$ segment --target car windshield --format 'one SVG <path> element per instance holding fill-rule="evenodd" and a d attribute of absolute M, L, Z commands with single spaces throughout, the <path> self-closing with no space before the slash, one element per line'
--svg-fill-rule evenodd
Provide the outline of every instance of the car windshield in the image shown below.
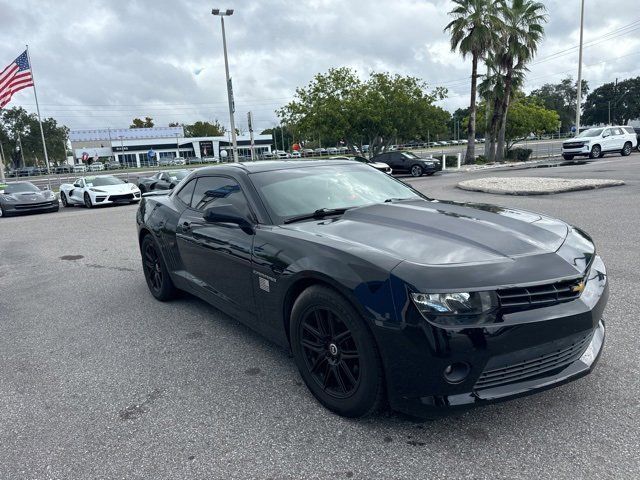
<path fill-rule="evenodd" d="M 590 129 L 582 132 L 577 136 L 582 138 L 587 137 L 596 137 L 600 135 L 604 129 L 600 128 L 595 128 L 597 129 Z"/>
<path fill-rule="evenodd" d="M 310 214 L 322 209 L 346 209 L 379 203 L 392 200 L 424 198 L 406 185 L 372 168 L 354 163 L 353 165 L 325 166 L 277 170 L 252 174 L 251 178 L 270 212 L 282 222 L 289 218 Z"/>
<path fill-rule="evenodd" d="M 7 194 L 19 193 L 36 192 L 40 191 L 36 186 L 31 183 L 27 182 L 22 182 L 20 183 L 9 184 L 4 187 L 4 193 Z"/>
<path fill-rule="evenodd" d="M 110 176 L 101 176 L 99 177 L 86 177 L 85 181 L 88 186 L 98 187 L 101 186 L 120 185 L 125 183 L 124 181 L 116 177 Z"/>
<path fill-rule="evenodd" d="M 416 159 L 421 158 L 416 155 L 410 152 L 403 152 L 402 155 L 407 158 L 412 159 Z"/>
<path fill-rule="evenodd" d="M 171 180 L 181 180 L 186 177 L 189 172 L 187 171 L 181 170 L 177 170 L 179 171 L 169 171 L 167 172 Z"/>

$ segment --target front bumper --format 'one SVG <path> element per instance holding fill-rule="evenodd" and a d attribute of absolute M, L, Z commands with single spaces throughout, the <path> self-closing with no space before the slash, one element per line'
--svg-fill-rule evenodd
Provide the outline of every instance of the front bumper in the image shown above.
<path fill-rule="evenodd" d="M 93 201 L 95 205 L 118 204 L 126 204 L 137 201 L 141 200 L 141 193 L 138 191 L 125 194 L 113 194 L 111 195 L 97 194 Z"/>
<path fill-rule="evenodd" d="M 472 407 L 527 395 L 548 389 L 585 376 L 593 370 L 602 352 L 605 335 L 605 325 L 602 317 L 608 298 L 608 283 L 604 265 L 596 256 L 585 291 L 575 300 L 540 308 L 504 314 L 500 322 L 470 327 L 446 327 L 435 325 L 423 319 L 411 303 L 405 303 L 404 325 L 393 327 L 379 323 L 374 329 L 385 368 L 390 405 L 393 409 L 418 417 L 433 418 Z M 466 375 L 454 382 L 446 378 L 445 372 L 451 365 L 465 365 L 468 369 Z"/>
<path fill-rule="evenodd" d="M 591 146 L 587 144 L 581 147 L 567 147 L 563 146 L 562 150 L 562 154 L 565 155 L 582 156 L 589 155 L 591 151 Z"/>
<path fill-rule="evenodd" d="M 34 204 L 6 203 L 3 204 L 3 212 L 5 216 L 32 213 L 39 213 L 54 212 L 59 210 L 59 202 L 56 198 L 55 200 L 45 201 Z"/>

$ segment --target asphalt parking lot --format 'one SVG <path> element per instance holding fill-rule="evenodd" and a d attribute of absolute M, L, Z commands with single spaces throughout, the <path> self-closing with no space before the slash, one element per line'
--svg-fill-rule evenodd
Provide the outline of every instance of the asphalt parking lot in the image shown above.
<path fill-rule="evenodd" d="M 587 165 L 523 170 L 506 169 L 468 174 L 449 173 L 407 181 L 431 197 L 508 205 L 542 212 L 567 220 L 591 233 L 608 267 L 612 292 L 606 314 L 608 329 L 604 355 L 595 371 L 586 378 L 537 395 L 479 409 L 455 417 L 423 422 L 390 413 L 363 420 L 348 420 L 332 415 L 318 404 L 304 386 L 289 354 L 203 302 L 187 295 L 170 303 L 159 303 L 149 295 L 142 272 L 135 233 L 135 206 L 120 206 L 90 210 L 80 208 L 62 209 L 59 213 L 0 219 L 0 479 L 135 478 L 275 478 L 408 478 L 637 478 L 640 471 L 640 375 L 638 314 L 640 250 L 637 245 L 640 234 L 640 154 L 625 158 L 611 156 Z M 457 181 L 482 176 L 548 176 L 622 179 L 626 186 L 549 196 L 519 197 L 466 192 L 455 188 Z"/>

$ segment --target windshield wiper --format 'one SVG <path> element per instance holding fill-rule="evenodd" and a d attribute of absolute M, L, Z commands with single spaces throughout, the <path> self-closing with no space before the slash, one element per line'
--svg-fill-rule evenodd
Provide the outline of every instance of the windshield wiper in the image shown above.
<path fill-rule="evenodd" d="M 384 203 L 393 203 L 402 201 L 415 200 L 418 198 L 414 197 L 407 197 L 405 198 L 390 198 L 385 200 Z"/>
<path fill-rule="evenodd" d="M 340 215 L 344 213 L 352 207 L 347 208 L 335 208 L 331 209 L 327 208 L 323 208 L 315 210 L 312 214 L 306 214 L 288 218 L 283 222 L 286 224 L 292 223 L 304 220 L 311 219 L 321 219 L 333 215 Z"/>

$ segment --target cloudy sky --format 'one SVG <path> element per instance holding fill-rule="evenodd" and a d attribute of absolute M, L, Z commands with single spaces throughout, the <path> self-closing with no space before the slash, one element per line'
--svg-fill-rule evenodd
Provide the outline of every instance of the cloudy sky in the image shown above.
<path fill-rule="evenodd" d="M 133 117 L 150 115 L 160 127 L 172 121 L 186 122 L 217 119 L 228 125 L 220 21 L 210 13 L 212 7 L 236 9 L 234 15 L 226 20 L 227 38 L 236 102 L 237 124 L 246 129 L 246 111 L 253 110 L 257 128 L 268 128 L 277 122 L 274 110 L 288 101 L 297 87 L 308 83 L 314 74 L 336 66 L 351 66 L 365 76 L 371 71 L 386 71 L 420 77 L 431 86 L 447 86 L 450 96 L 440 104 L 451 111 L 468 104 L 470 63 L 451 51 L 443 28 L 448 22 L 449 1 L 395 0 L 91 0 L 24 1 L 0 0 L 0 70 L 29 46 L 43 116 L 52 116 L 71 128 L 127 127 Z M 584 76 L 592 88 L 608 81 L 640 75 L 640 13 L 637 0 L 586 0 Z M 547 34 L 536 60 L 530 67 L 526 91 L 577 73 L 578 56 L 579 0 L 545 0 L 549 16 Z M 19 105 L 35 112 L 32 90 L 19 92 L 8 106 Z"/>

